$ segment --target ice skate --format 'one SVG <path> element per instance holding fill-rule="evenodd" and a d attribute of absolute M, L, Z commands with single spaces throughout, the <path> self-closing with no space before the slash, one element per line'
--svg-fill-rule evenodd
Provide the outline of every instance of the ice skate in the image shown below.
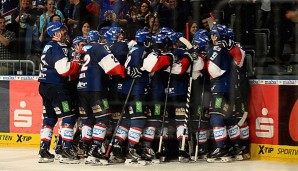
<path fill-rule="evenodd" d="M 97 165 L 107 165 L 109 164 L 107 159 L 105 158 L 104 153 L 101 152 L 99 148 L 99 147 L 93 145 L 89 151 L 88 154 L 89 156 L 85 159 L 84 163 L 86 164 Z"/>
<path fill-rule="evenodd" d="M 143 147 L 142 150 L 141 158 L 144 160 L 148 161 L 149 163 L 156 164 L 160 164 L 160 159 L 157 159 L 155 153 L 153 149 L 149 147 Z"/>
<path fill-rule="evenodd" d="M 55 148 L 55 160 L 59 160 L 62 156 L 61 157 L 62 151 L 62 146 L 61 145 L 57 145 Z"/>
<path fill-rule="evenodd" d="M 190 161 L 190 155 L 185 151 L 179 150 L 179 154 L 178 158 L 179 162 L 184 163 L 186 163 Z"/>
<path fill-rule="evenodd" d="M 113 144 L 113 149 L 111 153 L 111 155 L 109 161 L 112 163 L 121 163 L 125 162 L 125 159 L 123 155 L 122 148 L 119 142 L 115 142 L 114 146 Z"/>
<path fill-rule="evenodd" d="M 242 161 L 244 159 L 242 153 L 242 151 L 238 145 L 236 145 L 234 146 L 229 149 L 228 156 L 229 156 L 233 159 L 231 160 L 238 161 Z"/>
<path fill-rule="evenodd" d="M 232 161 L 231 157 L 228 156 L 228 152 L 225 150 L 221 148 L 216 148 L 207 158 L 207 162 L 210 163 L 224 163 Z"/>
<path fill-rule="evenodd" d="M 140 155 L 138 153 L 137 155 L 137 150 L 134 148 L 129 148 L 128 152 L 126 157 L 125 164 L 136 164 L 143 165 L 143 166 L 147 164 L 148 163 L 144 160 L 142 160 Z"/>
<path fill-rule="evenodd" d="M 55 155 L 51 154 L 48 150 L 49 149 L 40 149 L 39 152 L 40 159 L 39 159 L 38 163 L 47 163 L 54 162 Z"/>
<path fill-rule="evenodd" d="M 75 152 L 74 152 L 72 148 L 63 148 L 62 151 L 61 158 L 59 160 L 60 163 L 71 164 L 79 164 L 80 162 L 79 158 Z"/>
<path fill-rule="evenodd" d="M 242 146 L 241 151 L 242 149 L 242 152 L 243 160 L 247 160 L 251 158 L 249 148 L 246 146 Z"/>

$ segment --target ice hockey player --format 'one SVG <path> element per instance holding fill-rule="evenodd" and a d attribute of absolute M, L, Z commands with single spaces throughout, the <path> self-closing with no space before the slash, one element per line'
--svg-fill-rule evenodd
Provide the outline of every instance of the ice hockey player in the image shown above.
<path fill-rule="evenodd" d="M 122 92 L 125 97 L 127 97 L 133 81 L 135 78 L 136 80 L 127 103 L 124 115 L 122 121 L 119 126 L 116 133 L 115 137 L 115 141 L 113 147 L 113 154 L 115 157 L 114 159 L 119 162 L 123 162 L 124 160 L 122 148 L 123 142 L 128 138 L 128 150 L 126 154 L 126 158 L 125 163 L 136 163 L 141 160 L 141 156 L 137 152 L 139 145 L 140 138 L 146 121 L 145 108 L 145 97 L 146 89 L 149 83 L 149 73 L 145 71 L 142 71 L 139 69 L 142 63 L 144 57 L 149 54 L 147 47 L 148 41 L 150 40 L 151 36 L 148 30 L 139 29 L 136 33 L 135 39 L 137 43 L 129 52 L 128 57 L 126 61 L 125 66 L 129 74 L 130 75 L 123 80 Z"/>
<path fill-rule="evenodd" d="M 160 122 L 164 114 L 166 116 L 164 107 L 165 101 L 165 90 L 167 86 L 168 73 L 164 71 L 168 66 L 170 66 L 173 60 L 173 55 L 167 54 L 167 50 L 168 46 L 167 41 L 167 37 L 163 33 L 158 33 L 153 36 L 153 45 L 154 51 L 149 54 L 144 60 L 142 69 L 146 70 L 146 71 L 150 72 L 150 89 L 147 100 L 151 102 L 148 105 L 149 111 L 147 114 L 147 119 L 146 126 L 143 132 L 143 155 L 148 157 L 150 159 L 154 158 L 154 153 L 150 147 L 152 142 L 154 138 L 154 135 L 158 129 L 162 129 L 160 131 L 164 139 L 168 139 L 168 132 L 166 127 L 161 128 Z M 161 158 L 164 161 L 167 152 L 165 143 L 163 144 L 161 154 L 156 155 L 157 159 Z"/>
<path fill-rule="evenodd" d="M 125 76 L 125 69 L 114 56 L 111 52 L 108 46 L 104 44 L 99 44 L 100 35 L 98 31 L 93 30 L 88 33 L 87 40 L 87 45 L 83 48 L 85 52 L 84 61 L 80 71 L 79 82 L 77 86 L 78 93 L 79 97 L 80 117 L 82 124 L 83 122 L 82 133 L 82 137 L 84 149 L 86 151 L 88 151 L 89 156 L 86 160 L 86 163 L 97 164 L 107 164 L 108 162 L 104 156 L 102 149 L 101 151 L 102 144 L 105 139 L 106 134 L 107 126 L 110 120 L 110 114 L 107 112 L 109 108 L 107 97 L 108 87 L 107 82 L 108 84 L 109 75 L 120 75 L 123 79 Z M 88 149 L 89 143 L 91 143 L 90 149 Z"/>
<path fill-rule="evenodd" d="M 213 45 L 210 49 L 207 56 L 208 60 L 207 65 L 208 72 L 210 76 L 211 96 L 211 100 L 209 112 L 210 116 L 210 124 L 213 129 L 213 133 L 216 144 L 216 149 L 210 153 L 207 159 L 207 162 L 227 162 L 231 160 L 231 158 L 227 157 L 228 153 L 225 142 L 227 138 L 227 131 L 225 122 L 225 118 L 228 114 L 229 108 L 229 103 L 230 77 L 230 66 L 232 59 L 227 49 L 222 46 L 222 41 L 226 40 L 227 28 L 223 25 L 216 25 L 214 24 L 210 32 L 211 37 Z"/>
<path fill-rule="evenodd" d="M 80 66 L 83 60 L 84 51 L 82 49 L 84 45 L 85 45 L 87 40 L 82 36 L 78 36 L 73 40 L 72 45 L 70 52 L 67 60 L 77 62 Z M 70 97 L 73 109 L 70 109 L 75 113 L 77 117 L 79 117 L 78 100 L 77 89 L 77 85 L 79 77 L 79 72 L 77 73 L 69 76 L 68 85 L 68 89 L 70 93 Z M 61 129 L 61 125 L 59 125 L 58 134 L 58 136 L 56 140 L 55 151 L 55 159 L 60 159 L 62 151 L 62 140 Z M 78 119 L 74 127 L 74 142 L 73 146 L 76 152 L 78 150 L 77 147 L 78 147 L 76 143 L 80 138 L 80 130 L 78 129 L 80 124 L 79 120 Z"/>
<path fill-rule="evenodd" d="M 199 157 L 194 160 L 201 159 L 206 159 L 208 151 L 208 138 L 210 126 L 209 125 L 210 116 L 209 116 L 208 112 L 210 97 L 209 88 L 210 90 L 209 83 L 209 77 L 205 70 L 202 70 L 201 66 L 197 67 L 195 64 L 193 71 L 192 77 L 193 79 L 191 100 L 193 107 L 191 113 L 193 113 L 193 118 L 194 128 L 196 128 L 197 136 L 196 138 L 197 140 L 198 151 L 196 155 Z M 194 34 L 192 42 L 193 46 L 197 53 L 200 58 L 205 62 L 207 51 L 207 49 L 209 46 L 210 39 L 207 31 L 200 29 Z"/>
<path fill-rule="evenodd" d="M 223 44 L 228 50 L 233 59 L 231 66 L 232 70 L 231 71 L 232 74 L 231 85 L 235 85 L 232 88 L 233 93 L 231 93 L 233 97 L 229 97 L 234 100 L 230 100 L 231 105 L 235 106 L 234 109 L 231 120 L 232 120 L 231 126 L 229 126 L 228 132 L 231 142 L 231 147 L 229 150 L 229 155 L 233 157 L 233 158 L 237 160 L 241 160 L 250 158 L 249 153 L 249 128 L 247 122 L 245 122 L 241 125 L 237 124 L 242 117 L 247 117 L 243 114 L 247 111 L 247 103 L 249 91 L 249 84 L 247 76 L 247 72 L 246 67 L 244 63 L 245 53 L 240 44 L 240 43 L 234 41 L 234 33 L 232 29 L 228 28 L 227 31 L 227 42 Z"/>
<path fill-rule="evenodd" d="M 49 153 L 49 149 L 52 137 L 54 127 L 58 118 L 62 118 L 62 125 L 61 132 L 63 144 L 62 153 L 62 163 L 79 163 L 78 157 L 73 151 L 72 147 L 73 135 L 73 127 L 76 121 L 76 115 L 70 110 L 74 107 L 71 106 L 70 97 L 67 86 L 68 77 L 77 73 L 79 69 L 79 64 L 73 61 L 69 62 L 67 57 L 68 51 L 66 44 L 62 43 L 66 40 L 67 29 L 59 22 L 50 22 L 47 28 L 47 32 L 52 39 L 48 44 L 46 44 L 43 50 L 41 58 L 41 68 L 38 81 L 40 82 L 39 91 L 43 101 L 43 126 L 40 133 L 41 135 L 41 142 L 39 154 L 41 158 L 40 157 L 39 163 L 49 162 L 53 162 L 54 155 Z"/>

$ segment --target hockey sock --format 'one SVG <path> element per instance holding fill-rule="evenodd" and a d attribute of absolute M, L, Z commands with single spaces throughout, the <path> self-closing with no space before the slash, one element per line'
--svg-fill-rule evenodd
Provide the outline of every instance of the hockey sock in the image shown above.
<path fill-rule="evenodd" d="M 131 127 L 128 132 L 128 136 L 129 144 L 130 147 L 134 147 L 134 145 L 138 144 L 142 133 L 142 129 L 140 128 L 135 127 Z"/>
<path fill-rule="evenodd" d="M 150 147 L 152 142 L 153 141 L 155 136 L 155 132 L 156 128 L 154 127 L 145 127 L 143 130 L 142 138 L 143 140 L 143 146 Z"/>
<path fill-rule="evenodd" d="M 101 145 L 104 140 L 106 133 L 106 129 L 107 131 L 106 125 L 101 123 L 98 123 L 94 125 L 93 130 L 92 137 L 94 145 L 95 144 L 99 146 L 101 146 Z"/>
<path fill-rule="evenodd" d="M 249 147 L 249 139 L 250 135 L 249 134 L 249 125 L 248 127 L 247 123 L 246 123 L 240 127 L 240 134 L 241 144 L 244 146 Z"/>
<path fill-rule="evenodd" d="M 43 127 L 40 132 L 41 140 L 40 148 L 43 149 L 49 149 L 52 137 L 53 131 L 53 127 L 49 126 L 43 126 Z"/>
<path fill-rule="evenodd" d="M 227 137 L 226 128 L 227 127 L 214 127 L 213 130 L 214 138 L 216 142 L 216 146 L 219 148 L 224 148 L 225 146 L 225 141 Z"/>
<path fill-rule="evenodd" d="M 230 126 L 228 130 L 228 134 L 230 139 L 231 140 L 233 145 L 240 144 L 240 129 L 238 125 L 233 125 L 235 126 Z"/>
<path fill-rule="evenodd" d="M 116 133 L 115 138 L 123 142 L 124 141 L 125 141 L 128 135 L 128 128 L 124 126 L 119 126 Z"/>
<path fill-rule="evenodd" d="M 205 143 L 206 145 L 207 139 L 207 130 L 200 130 L 198 134 L 198 137 L 197 137 L 199 148 L 204 148 Z"/>
<path fill-rule="evenodd" d="M 71 125 L 67 123 L 63 123 L 62 125 L 61 132 L 63 143 L 63 148 L 71 148 L 72 146 L 74 132 L 73 131 L 73 125 Z"/>

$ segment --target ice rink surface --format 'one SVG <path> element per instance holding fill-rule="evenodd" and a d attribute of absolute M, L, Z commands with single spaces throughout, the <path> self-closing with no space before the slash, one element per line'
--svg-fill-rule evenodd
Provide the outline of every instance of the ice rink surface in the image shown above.
<path fill-rule="evenodd" d="M 94 170 L 107 171 L 143 171 L 147 170 L 154 171 L 298 171 L 298 164 L 278 162 L 266 161 L 253 160 L 241 161 L 237 161 L 229 163 L 209 163 L 202 161 L 195 163 L 187 163 L 171 162 L 160 164 L 148 165 L 144 166 L 136 165 L 130 165 L 120 164 L 104 166 L 93 166 L 81 164 L 61 164 L 57 161 L 54 161 L 54 163 L 38 163 L 38 149 L 20 148 L 6 148 L 0 147 L 0 170 L 3 171 L 60 171 L 77 171 L 75 170 L 84 171 Z"/>

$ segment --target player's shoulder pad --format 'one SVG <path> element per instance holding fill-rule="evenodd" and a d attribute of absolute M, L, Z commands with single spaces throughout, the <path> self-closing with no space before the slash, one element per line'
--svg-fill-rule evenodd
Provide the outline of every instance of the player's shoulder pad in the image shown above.
<path fill-rule="evenodd" d="M 82 50 L 86 53 L 88 49 L 91 49 L 93 47 L 90 45 L 87 45 L 83 46 Z"/>
<path fill-rule="evenodd" d="M 45 45 L 45 46 L 42 53 L 46 53 L 51 47 L 52 49 L 52 45 Z"/>

